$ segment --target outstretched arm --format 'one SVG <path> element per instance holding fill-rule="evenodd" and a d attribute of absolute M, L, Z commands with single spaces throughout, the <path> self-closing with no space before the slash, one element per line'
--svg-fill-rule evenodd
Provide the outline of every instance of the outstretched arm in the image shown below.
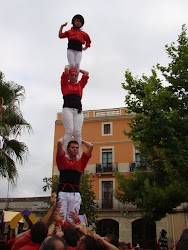
<path fill-rule="evenodd" d="M 64 27 L 69 23 L 67 21 L 65 24 L 61 25 L 60 29 L 59 30 L 59 38 L 62 38 L 63 28 Z"/>
<path fill-rule="evenodd" d="M 87 155 L 91 155 L 93 148 L 93 144 L 92 144 L 89 142 L 82 140 L 82 144 L 86 146 L 86 148 L 87 148 L 85 152 Z"/>
<path fill-rule="evenodd" d="M 89 74 L 89 72 L 84 70 L 80 69 L 80 71 L 83 75 L 88 76 Z"/>

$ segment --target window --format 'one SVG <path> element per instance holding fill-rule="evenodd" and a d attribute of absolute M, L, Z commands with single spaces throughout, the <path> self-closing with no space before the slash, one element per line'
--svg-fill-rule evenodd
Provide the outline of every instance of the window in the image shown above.
<path fill-rule="evenodd" d="M 140 153 L 135 153 L 135 156 L 136 162 L 140 162 Z"/>
<path fill-rule="evenodd" d="M 102 123 L 102 134 L 103 136 L 107 136 L 112 135 L 112 123 Z"/>
<path fill-rule="evenodd" d="M 102 181 L 102 208 L 108 208 L 108 209 L 113 207 L 113 181 Z"/>
<path fill-rule="evenodd" d="M 111 172 L 112 170 L 112 148 L 105 148 L 107 149 L 102 149 L 102 161 L 103 171 L 107 172 Z"/>

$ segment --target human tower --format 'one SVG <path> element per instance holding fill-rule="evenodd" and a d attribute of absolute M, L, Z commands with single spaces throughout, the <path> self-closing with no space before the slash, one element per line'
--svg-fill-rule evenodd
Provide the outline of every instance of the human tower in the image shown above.
<path fill-rule="evenodd" d="M 70 30 L 63 32 L 63 28 L 69 23 L 62 24 L 59 31 L 59 38 L 68 38 L 68 43 L 67 54 L 68 64 L 65 68 L 61 78 L 61 88 L 63 99 L 62 121 L 65 130 L 65 134 L 63 138 L 59 139 L 57 146 L 57 153 L 56 160 L 57 166 L 60 172 L 60 176 L 58 192 L 58 200 L 60 204 L 60 211 L 63 215 L 62 221 L 73 222 L 74 213 L 79 214 L 79 211 L 81 202 L 81 198 L 79 190 L 80 177 L 84 170 L 91 156 L 93 145 L 88 142 L 83 140 L 81 135 L 84 117 L 82 111 L 82 104 L 81 102 L 83 89 L 87 83 L 89 78 L 89 74 L 87 71 L 80 69 L 80 64 L 82 57 L 82 51 L 84 51 L 90 47 L 91 41 L 89 35 L 81 29 L 84 24 L 84 17 L 78 14 L 72 18 L 72 27 Z M 86 151 L 81 156 L 80 152 L 82 143 L 86 147 Z M 81 80 L 78 81 L 78 75 L 82 73 Z M 74 142 L 72 139 L 74 136 Z"/>

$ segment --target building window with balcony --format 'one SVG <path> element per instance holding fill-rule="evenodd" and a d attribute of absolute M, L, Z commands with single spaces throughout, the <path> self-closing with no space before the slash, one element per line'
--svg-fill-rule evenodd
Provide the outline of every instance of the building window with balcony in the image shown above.
<path fill-rule="evenodd" d="M 110 146 L 112 147 L 101 147 L 100 150 L 100 163 L 96 163 L 96 173 L 101 174 L 107 174 L 111 173 L 112 174 L 118 170 L 118 163 L 116 162 L 114 162 L 114 146 Z"/>
<path fill-rule="evenodd" d="M 106 172 L 111 172 L 112 170 L 112 148 L 108 148 L 110 149 L 102 149 L 102 162 L 103 170 Z"/>
<path fill-rule="evenodd" d="M 107 136 L 112 135 L 112 123 L 111 122 L 109 123 L 102 123 L 102 136 Z"/>

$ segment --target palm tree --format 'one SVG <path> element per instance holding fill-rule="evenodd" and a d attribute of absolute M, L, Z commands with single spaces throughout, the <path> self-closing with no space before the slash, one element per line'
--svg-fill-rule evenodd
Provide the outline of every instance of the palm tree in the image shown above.
<path fill-rule="evenodd" d="M 25 91 L 24 87 L 13 82 L 7 82 L 4 80 L 4 76 L 2 72 L 0 72 L 0 177 L 9 179 L 13 183 L 11 184 L 15 184 L 16 177 L 18 176 L 16 165 L 16 161 L 23 164 L 25 158 L 28 154 L 28 149 L 25 143 L 18 141 L 18 136 L 20 136 L 23 129 L 27 129 L 28 133 L 32 130 L 31 126 L 23 117 L 22 113 L 20 109 L 20 102 L 25 96 Z"/>

